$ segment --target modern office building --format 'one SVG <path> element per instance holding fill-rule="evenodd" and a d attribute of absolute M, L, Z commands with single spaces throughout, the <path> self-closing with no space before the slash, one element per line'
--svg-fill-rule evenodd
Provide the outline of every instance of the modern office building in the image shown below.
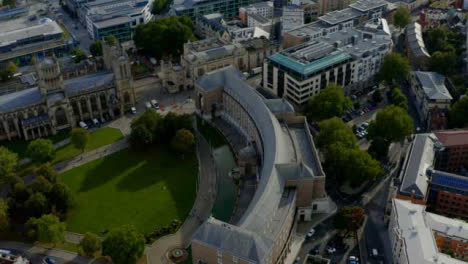
<path fill-rule="evenodd" d="M 255 167 L 259 168 L 256 174 L 257 183 L 255 193 L 243 215 L 237 222 L 227 223 L 211 218 L 204 222 L 193 236 L 191 245 L 193 263 L 222 263 L 226 264 L 243 263 L 260 263 L 264 264 L 283 263 L 290 250 L 294 219 L 309 220 L 314 213 L 328 213 L 334 206 L 325 194 L 325 178 L 306 119 L 295 114 L 292 106 L 283 100 L 274 99 L 270 100 L 264 99 L 251 87 L 244 82 L 242 73 L 231 66 L 207 73 L 198 79 L 195 84 L 195 100 L 197 109 L 204 118 L 210 118 L 213 108 L 217 109 L 217 116 L 231 125 L 243 140 L 242 140 L 255 156 Z"/>
<path fill-rule="evenodd" d="M 425 211 L 425 206 L 398 199 L 393 199 L 392 204 L 392 213 L 389 224 L 388 230 L 390 238 L 390 244 L 392 248 L 393 259 L 392 263 L 405 264 L 425 264 L 442 263 L 459 264 L 466 263 L 468 253 L 466 249 L 468 246 L 468 224 L 464 221 L 446 217 L 431 213 Z M 448 255 L 452 253 L 454 257 Z"/>
<path fill-rule="evenodd" d="M 153 1 L 142 0 L 138 1 L 118 0 L 98 0 L 86 3 L 81 8 L 81 12 L 84 14 L 82 19 L 86 26 L 88 33 L 93 40 L 101 40 L 108 36 L 113 35 L 121 42 L 127 41 L 132 39 L 134 29 L 137 25 L 149 22 L 152 18 L 151 10 Z"/>
<path fill-rule="evenodd" d="M 373 0 L 358 0 L 345 9 L 329 12 L 322 16 L 318 17 L 318 21 L 313 22 L 300 27 L 295 28 L 287 32 L 283 36 L 283 48 L 288 48 L 309 41 L 318 39 L 330 33 L 340 31 L 344 31 L 364 23 L 369 20 L 372 21 L 384 17 L 389 2 L 382 0 L 371 1 Z"/>
<path fill-rule="evenodd" d="M 263 87 L 270 90 L 280 97 L 286 98 L 296 105 L 302 105 L 332 82 L 344 87 L 346 94 L 351 94 L 367 86 L 371 85 L 374 81 L 374 76 L 379 70 L 384 56 L 392 50 L 392 40 L 385 19 L 380 19 L 378 24 L 367 25 L 358 30 L 350 27 L 345 31 L 329 33 L 324 37 L 291 47 L 269 57 L 264 64 Z"/>
<path fill-rule="evenodd" d="M 411 94 L 411 98 L 409 99 L 415 102 L 417 112 L 418 112 L 420 120 L 430 129 L 432 121 L 431 117 L 431 113 L 435 110 L 443 112 L 447 115 L 453 98 L 450 94 L 446 86 L 448 83 L 448 79 L 444 76 L 438 73 L 434 72 L 412 71 L 410 74 Z"/>
<path fill-rule="evenodd" d="M 58 61 L 53 57 L 48 57 L 38 61 L 36 65 L 38 80 L 37 86 L 6 94 L 0 96 L 0 140 L 7 140 L 20 139 L 29 140 L 55 134 L 60 130 L 75 127 L 79 122 L 95 118 L 113 118 L 130 109 L 135 104 L 135 97 L 130 69 L 130 64 L 128 58 L 118 45 L 110 46 L 104 44 L 103 51 L 105 70 L 65 80 L 63 78 Z"/>
<path fill-rule="evenodd" d="M 32 58 L 36 56 L 41 57 L 50 56 L 54 55 L 59 57 L 68 53 L 73 47 L 73 40 L 65 35 L 61 27 L 54 21 L 47 18 L 43 18 L 39 20 L 30 21 L 27 17 L 23 17 L 15 19 L 0 22 L 0 64 L 11 61 L 19 65 L 29 64 Z"/>
<path fill-rule="evenodd" d="M 222 13 L 225 18 L 233 18 L 239 16 L 239 8 L 244 6 L 248 6 L 254 3 L 261 2 L 258 0 L 234 0 L 230 1 L 218 0 L 175 0 L 171 6 L 170 14 L 182 15 L 186 15 L 194 20 L 199 16 L 214 13 Z"/>

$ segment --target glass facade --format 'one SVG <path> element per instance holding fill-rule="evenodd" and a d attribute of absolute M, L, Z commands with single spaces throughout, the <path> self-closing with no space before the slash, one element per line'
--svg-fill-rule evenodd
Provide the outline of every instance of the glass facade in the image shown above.
<path fill-rule="evenodd" d="M 260 2 L 259 0 L 208 0 L 210 1 L 199 2 L 195 2 L 192 7 L 183 7 L 175 12 L 179 15 L 184 15 L 188 16 L 193 19 L 199 16 L 215 13 L 222 13 L 225 18 L 230 18 L 237 17 L 239 8 L 243 6 L 247 6 L 253 3 Z"/>
<path fill-rule="evenodd" d="M 119 41 L 120 42 L 128 41 L 132 39 L 132 35 L 133 31 L 130 25 L 130 23 L 124 23 L 122 24 L 114 25 L 109 27 L 96 29 L 94 34 L 96 34 L 95 39 L 104 39 L 108 36 L 112 35 L 116 37 Z"/>

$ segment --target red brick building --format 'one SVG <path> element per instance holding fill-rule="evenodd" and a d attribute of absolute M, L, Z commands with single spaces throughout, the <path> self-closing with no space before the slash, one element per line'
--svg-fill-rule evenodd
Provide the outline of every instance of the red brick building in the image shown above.
<path fill-rule="evenodd" d="M 444 150 L 438 152 L 437 155 L 436 169 L 438 170 L 455 173 L 459 173 L 462 167 L 468 168 L 468 130 L 447 130 L 434 133 L 444 148 Z"/>

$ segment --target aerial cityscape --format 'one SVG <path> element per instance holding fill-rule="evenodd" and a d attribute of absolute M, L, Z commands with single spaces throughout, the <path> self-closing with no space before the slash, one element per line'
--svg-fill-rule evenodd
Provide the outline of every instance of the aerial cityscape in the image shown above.
<path fill-rule="evenodd" d="M 468 263 L 468 0 L 0 0 L 0 264 L 427 264 L 449 264 Z"/>

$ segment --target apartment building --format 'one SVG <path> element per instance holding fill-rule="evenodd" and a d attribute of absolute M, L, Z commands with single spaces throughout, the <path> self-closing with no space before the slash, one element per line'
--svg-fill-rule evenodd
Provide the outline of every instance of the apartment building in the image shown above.
<path fill-rule="evenodd" d="M 273 16 L 274 8 L 273 3 L 272 1 L 268 1 L 266 2 L 262 2 L 254 3 L 250 5 L 243 7 L 239 8 L 239 17 L 242 22 L 244 25 L 248 25 L 248 21 L 247 16 L 249 14 L 254 14 L 263 17 L 267 19 L 271 19 Z"/>
<path fill-rule="evenodd" d="M 269 57 L 264 64 L 263 86 L 279 96 L 287 99 L 296 105 L 302 105 L 332 82 L 344 87 L 346 94 L 351 94 L 373 83 L 374 76 L 380 69 L 383 57 L 392 50 L 392 42 L 385 19 L 380 19 L 378 24 L 364 26 L 359 29 L 349 27 L 346 31 L 342 31 L 330 33 L 325 37 L 291 47 Z"/>
<path fill-rule="evenodd" d="M 392 204 L 392 211 L 388 229 L 393 256 L 393 263 L 406 264 L 415 264 L 444 263 L 457 264 L 466 263 L 468 248 L 468 224 L 463 221 L 446 217 L 424 211 L 427 208 L 423 205 L 415 204 L 410 201 L 397 199 L 393 199 Z"/>
<path fill-rule="evenodd" d="M 460 173 L 468 169 L 468 130 L 446 130 L 444 131 L 438 131 L 434 133 L 444 147 L 444 149 L 438 152 L 437 157 L 436 168 L 439 170 L 455 173 Z"/>

